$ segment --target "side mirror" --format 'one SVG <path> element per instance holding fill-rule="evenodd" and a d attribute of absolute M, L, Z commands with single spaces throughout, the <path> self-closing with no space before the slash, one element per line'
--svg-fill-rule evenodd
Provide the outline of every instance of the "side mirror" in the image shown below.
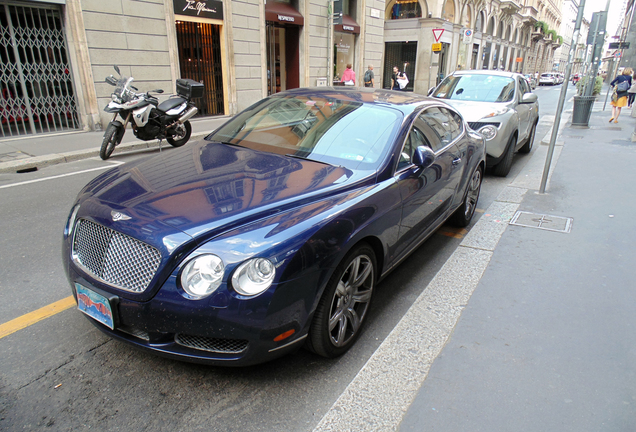
<path fill-rule="evenodd" d="M 109 85 L 116 86 L 117 84 L 117 80 L 113 77 L 115 76 L 111 75 L 105 79 L 106 83 L 111 84 Z"/>
<path fill-rule="evenodd" d="M 538 98 L 536 94 L 530 93 L 525 93 L 522 97 L 521 103 L 524 104 L 528 104 L 537 102 Z"/>
<path fill-rule="evenodd" d="M 435 87 L 431 87 L 428 91 L 427 96 L 430 96 L 433 92 L 435 89 Z"/>
<path fill-rule="evenodd" d="M 420 146 L 416 148 L 416 149 L 413 155 L 413 164 L 423 169 L 427 168 L 431 166 L 435 160 L 435 154 L 431 148 L 424 146 Z"/>
<path fill-rule="evenodd" d="M 151 90 L 148 92 L 152 92 L 160 94 L 164 93 L 164 90 L 160 89 L 154 89 L 156 90 Z"/>
<path fill-rule="evenodd" d="M 114 69 L 121 77 L 121 73 L 119 67 L 116 65 L 114 65 Z"/>

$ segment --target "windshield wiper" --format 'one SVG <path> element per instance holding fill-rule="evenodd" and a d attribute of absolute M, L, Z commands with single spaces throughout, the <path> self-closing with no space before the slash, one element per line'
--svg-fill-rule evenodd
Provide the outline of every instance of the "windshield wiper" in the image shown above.
<path fill-rule="evenodd" d="M 324 164 L 330 166 L 337 166 L 326 162 L 325 162 L 304 157 L 292 154 L 287 154 L 284 156 L 295 158 L 313 162 Z"/>

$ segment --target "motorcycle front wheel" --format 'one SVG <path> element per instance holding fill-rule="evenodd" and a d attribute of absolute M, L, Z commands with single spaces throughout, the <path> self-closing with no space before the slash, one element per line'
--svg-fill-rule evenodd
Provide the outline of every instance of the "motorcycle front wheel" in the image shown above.
<path fill-rule="evenodd" d="M 103 140 L 100 151 L 100 158 L 103 160 L 107 160 L 112 154 L 117 143 L 118 128 L 114 124 L 109 124 L 105 132 Z"/>
<path fill-rule="evenodd" d="M 172 136 L 169 136 L 165 139 L 174 147 L 180 147 L 186 144 L 191 137 L 192 129 L 191 125 L 189 121 L 185 121 L 182 125 L 178 125 L 174 128 L 175 132 Z"/>

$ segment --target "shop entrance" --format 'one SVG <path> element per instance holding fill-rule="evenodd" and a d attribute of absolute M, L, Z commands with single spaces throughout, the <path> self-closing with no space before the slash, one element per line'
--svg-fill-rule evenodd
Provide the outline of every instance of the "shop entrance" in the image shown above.
<path fill-rule="evenodd" d="M 409 82 L 406 87 L 406 91 L 413 91 L 413 87 L 415 79 L 416 62 L 417 52 L 417 42 L 385 42 L 385 60 L 383 70 L 383 88 L 390 88 L 391 84 L 391 79 L 393 72 L 393 67 L 397 66 L 398 70 L 406 72 Z"/>
<path fill-rule="evenodd" d="M 76 104 L 74 89 L 68 56 L 62 15 L 58 7 L 43 4 L 11 3 L 0 0 L 0 138 L 49 132 L 55 132 L 79 129 L 81 126 Z"/>
<path fill-rule="evenodd" d="M 177 21 L 176 26 L 181 78 L 191 79 L 203 83 L 205 87 L 204 97 L 192 100 L 199 110 L 197 115 L 204 116 L 225 114 L 224 93 L 222 72 L 220 34 L 221 26 L 205 23 L 182 21 Z"/>
<path fill-rule="evenodd" d="M 267 71 L 268 95 L 299 87 L 299 27 L 295 26 L 284 26 L 271 22 L 266 22 Z"/>
<path fill-rule="evenodd" d="M 443 80 L 446 75 L 447 71 L 448 56 L 450 47 L 450 44 L 446 43 L 442 43 L 442 48 L 439 54 L 439 59 L 438 74 L 436 84 L 437 85 Z"/>

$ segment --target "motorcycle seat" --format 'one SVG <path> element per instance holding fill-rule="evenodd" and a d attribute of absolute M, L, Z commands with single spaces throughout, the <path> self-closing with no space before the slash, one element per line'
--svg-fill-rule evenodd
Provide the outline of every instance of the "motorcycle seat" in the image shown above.
<path fill-rule="evenodd" d="M 166 100 L 158 105 L 158 110 L 165 112 L 166 112 L 186 102 L 187 102 L 186 99 L 179 97 L 174 97 L 176 98 L 171 98 Z"/>

